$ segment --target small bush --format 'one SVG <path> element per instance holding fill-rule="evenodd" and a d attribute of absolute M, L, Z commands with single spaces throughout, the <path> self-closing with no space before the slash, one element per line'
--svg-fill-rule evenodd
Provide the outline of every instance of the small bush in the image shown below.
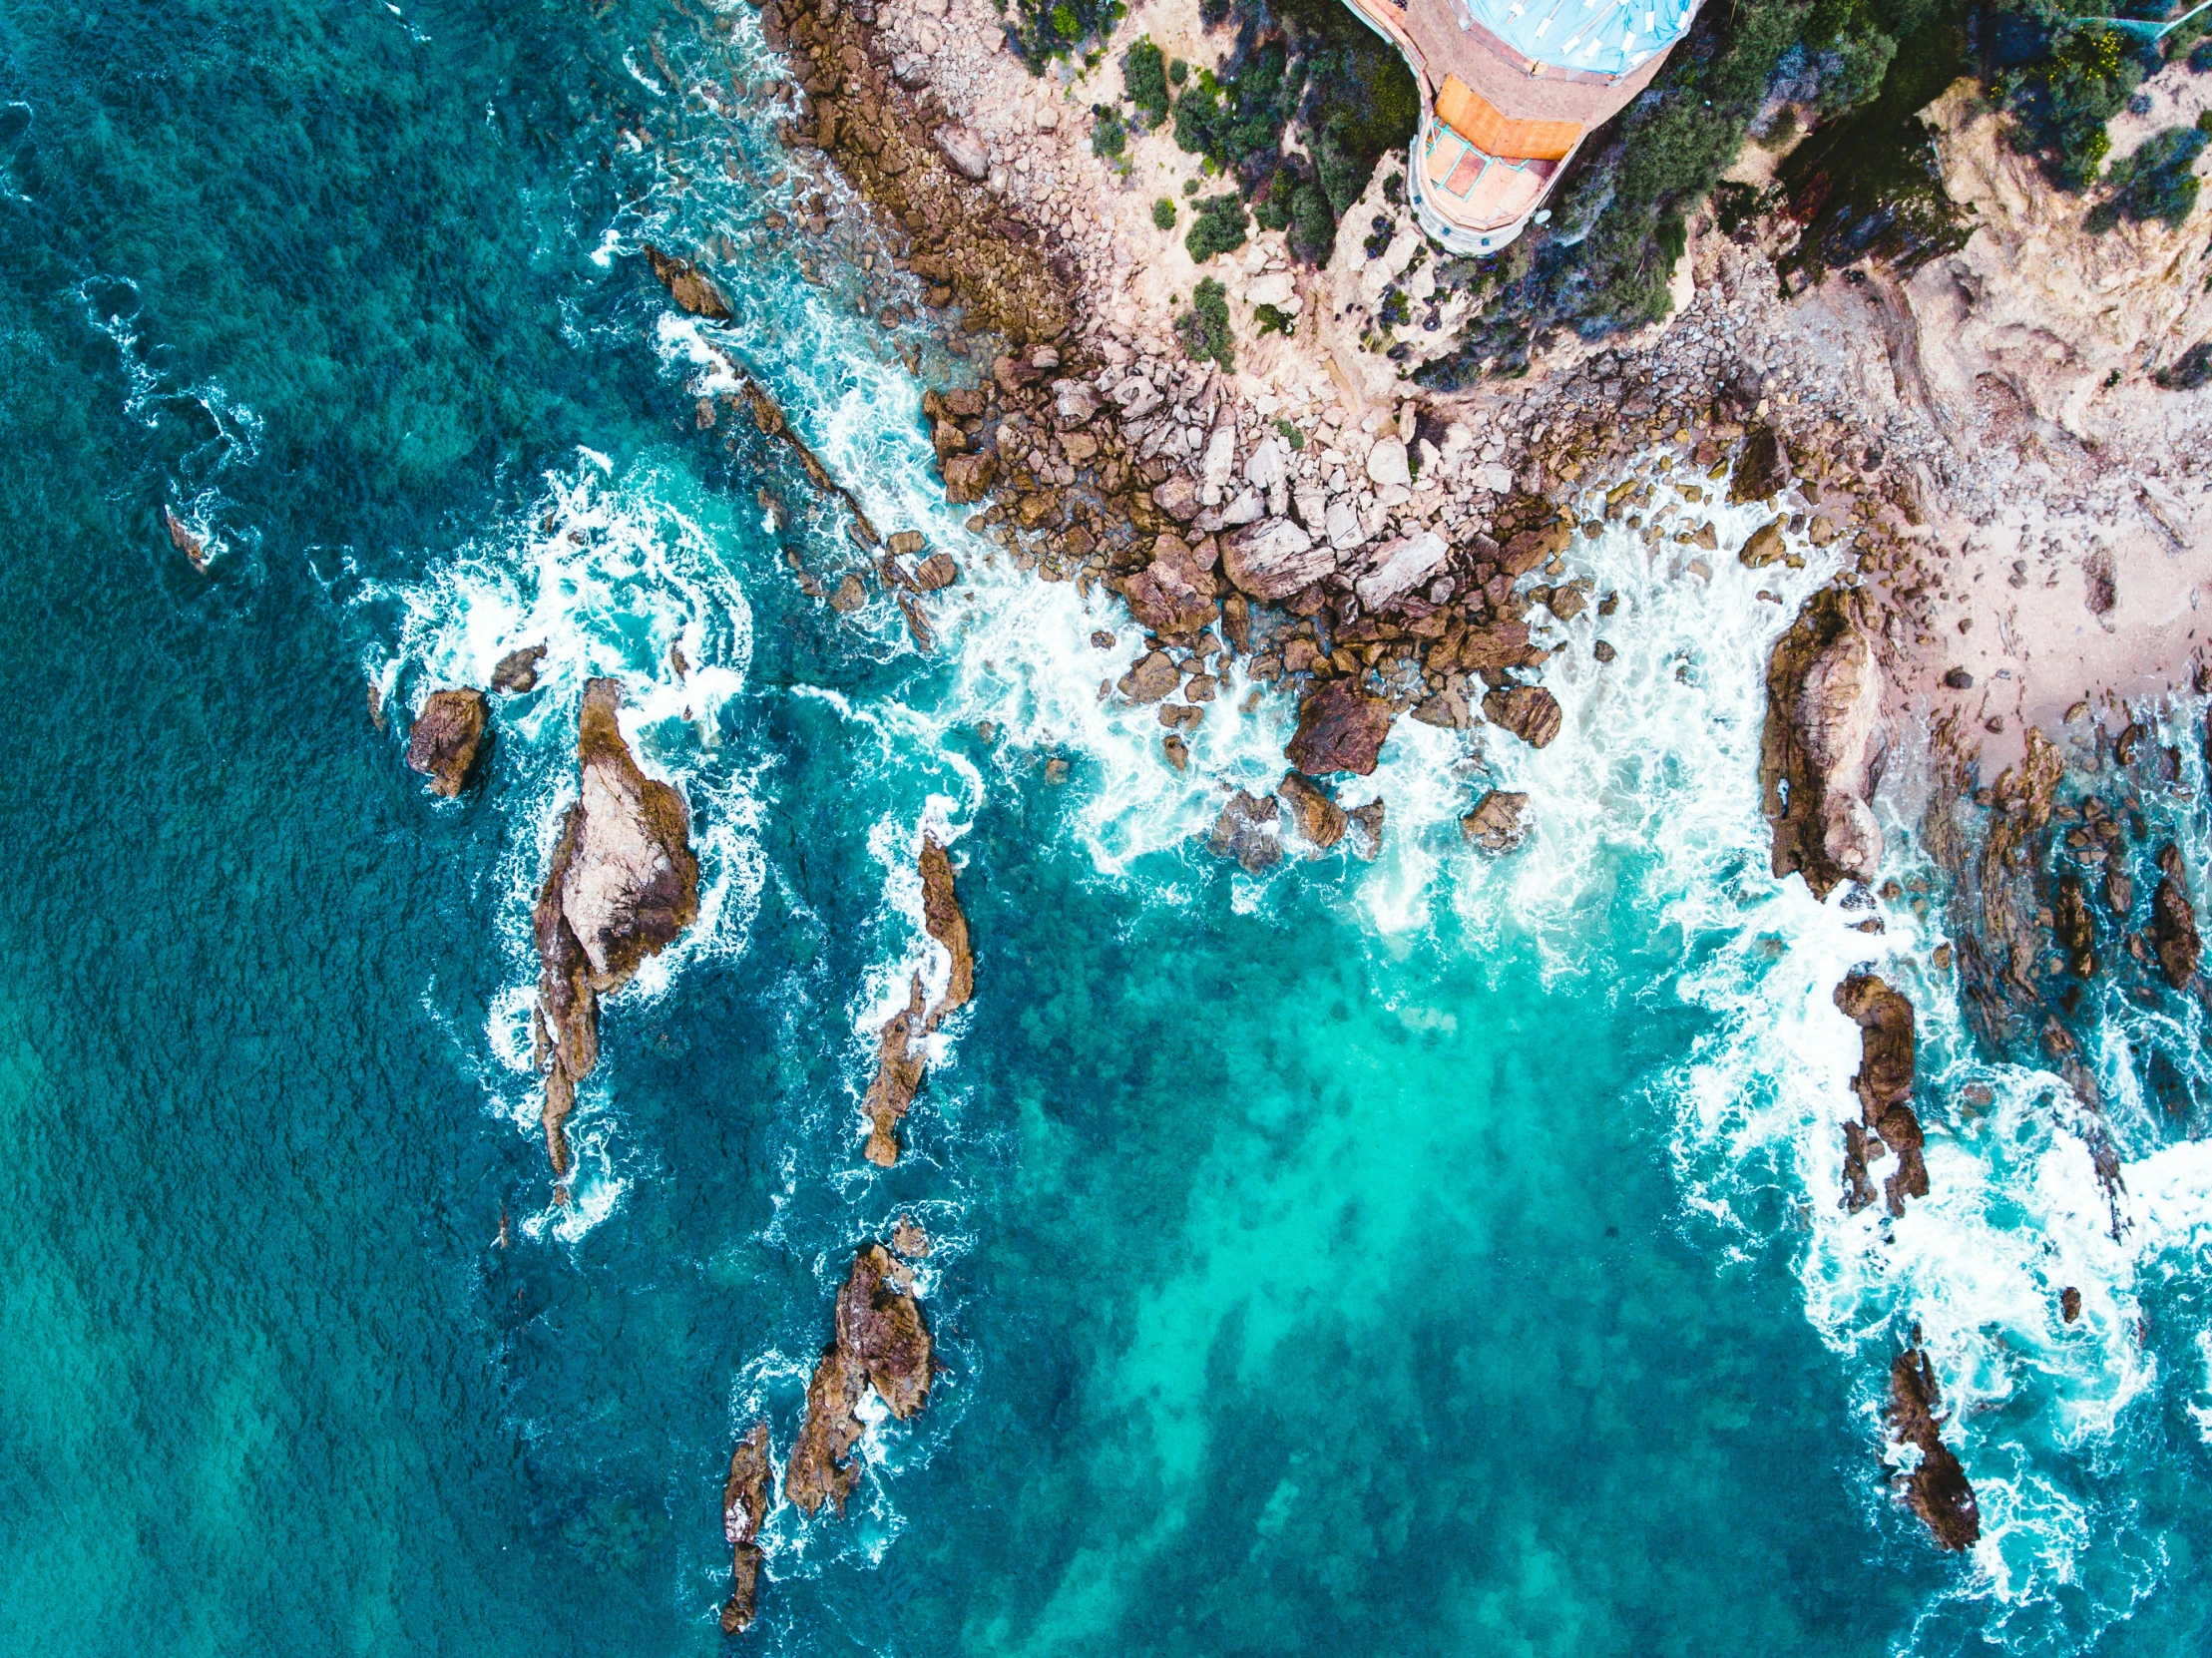
<path fill-rule="evenodd" d="M 1171 62 L 1168 68 L 1168 78 L 1174 87 L 1181 88 L 1185 84 L 1188 73 L 1188 66 L 1185 61 L 1178 59 Z"/>
<path fill-rule="evenodd" d="M 1274 422 L 1275 429 L 1294 452 L 1302 451 L 1306 442 L 1304 433 L 1294 424 L 1286 418 L 1277 417 Z"/>
<path fill-rule="evenodd" d="M 1291 204 L 1291 221 L 1288 245 L 1293 256 L 1316 264 L 1325 262 L 1333 250 L 1336 231 L 1335 219 L 1325 196 L 1317 184 L 1309 181 L 1301 183 L 1293 194 Z"/>
<path fill-rule="evenodd" d="M 1155 227 L 1164 231 L 1172 229 L 1176 221 L 1176 205 L 1169 199 L 1163 198 L 1155 201 L 1151 210 L 1151 217 Z"/>
<path fill-rule="evenodd" d="M 1096 156 L 1116 162 L 1122 158 L 1126 146 L 1127 132 L 1117 112 L 1110 107 L 1100 106 L 1095 109 L 1095 123 L 1092 138 L 1092 148 Z"/>
<path fill-rule="evenodd" d="M 1291 315 L 1275 305 L 1263 303 L 1253 307 L 1261 335 L 1272 332 L 1289 337 L 1295 333 L 1295 320 Z"/>
<path fill-rule="evenodd" d="M 1192 309 L 1176 321 L 1175 332 L 1187 356 L 1194 360 L 1215 362 L 1226 371 L 1234 371 L 1234 347 L 1225 288 L 1217 279 L 1205 278 L 1197 284 L 1192 297 Z"/>
<path fill-rule="evenodd" d="M 2187 60 L 2188 66 L 2192 71 L 2200 74 L 2212 70 L 2212 39 L 2206 39 L 2198 42 L 2191 50 Z"/>
<path fill-rule="evenodd" d="M 2195 390 L 2212 381 L 2212 341 L 2203 341 L 2193 346 L 2174 363 L 2155 372 L 2153 379 L 2161 388 L 2175 390 Z"/>
<path fill-rule="evenodd" d="M 1123 84 L 1126 98 L 1145 119 L 1148 126 L 1155 127 L 1164 122 L 1169 112 L 1170 102 L 1163 54 L 1146 36 L 1131 45 L 1123 59 Z"/>
<path fill-rule="evenodd" d="M 1197 214 L 1185 239 L 1186 248 L 1194 262 L 1201 264 L 1218 255 L 1242 246 L 1248 238 L 1249 224 L 1242 199 L 1231 191 L 1198 204 Z"/>
<path fill-rule="evenodd" d="M 1120 0 L 1013 0 L 1006 8 L 1008 34 L 1015 49 L 1032 71 L 1041 73 L 1049 62 L 1075 55 L 1086 43 L 1109 34 L 1125 12 Z"/>

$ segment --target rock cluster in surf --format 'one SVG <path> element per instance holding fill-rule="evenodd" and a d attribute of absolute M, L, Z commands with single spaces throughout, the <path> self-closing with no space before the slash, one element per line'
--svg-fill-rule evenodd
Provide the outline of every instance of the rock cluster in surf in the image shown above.
<path fill-rule="evenodd" d="M 925 986 L 919 971 L 911 979 L 908 1003 L 879 1030 L 877 1069 L 862 1106 L 871 1126 L 864 1151 L 869 1161 L 886 1168 L 896 1162 L 901 1150 L 897 1127 L 918 1092 L 926 1071 L 926 1039 L 946 1017 L 966 1005 L 974 993 L 974 962 L 966 918 L 958 903 L 950 857 L 934 836 L 925 832 L 918 862 L 922 882 L 925 928 L 951 958 L 946 993 L 925 1011 Z"/>
<path fill-rule="evenodd" d="M 1877 1195 L 1869 1165 L 1888 1154 L 1896 1158 L 1896 1168 L 1883 1181 L 1881 1192 L 1893 1217 L 1903 1215 L 1908 1197 L 1926 1197 L 1930 1191 L 1922 1127 L 1912 1104 L 1917 1054 L 1915 1010 L 1909 1000 L 1877 976 L 1856 972 L 1835 991 L 1835 1003 L 1861 1030 L 1861 1064 L 1851 1083 L 1861 1105 L 1861 1121 L 1845 1124 L 1846 1150 L 1844 1207 L 1854 1213 L 1872 1203 Z"/>
<path fill-rule="evenodd" d="M 599 678 L 588 682 L 577 724 L 581 796 L 567 811 L 536 902 L 533 924 L 540 971 L 534 1026 L 535 1062 L 545 1081 L 542 1116 L 555 1177 L 565 1182 L 572 1160 L 565 1124 L 576 1102 L 577 1087 L 598 1063 L 600 1000 L 628 983 L 643 963 L 672 942 L 697 917 L 697 863 L 689 845 L 687 808 L 674 787 L 645 775 L 620 731 L 618 715 L 623 689 L 615 679 Z"/>
<path fill-rule="evenodd" d="M 1931 1362 L 1917 1344 L 1896 1356 L 1891 1365 L 1887 1416 L 1891 1438 L 1918 1453 L 1901 1480 L 1906 1500 L 1945 1549 L 1962 1550 L 1972 1547 L 1980 1538 L 1981 1524 L 1978 1501 L 1959 1458 L 1941 1439 L 1941 1395 Z"/>
<path fill-rule="evenodd" d="M 733 1554 L 731 1589 L 720 1613 L 719 1626 L 725 1634 L 736 1634 L 750 1625 L 756 1613 L 758 1575 L 763 1556 L 755 1538 L 766 1514 L 772 1472 L 768 1425 L 757 1421 L 733 1451 L 723 1493 L 724 1536 Z"/>
<path fill-rule="evenodd" d="M 874 1392 L 895 1419 L 910 1419 L 926 1406 L 934 1375 L 933 1340 L 913 1288 L 912 1270 L 881 1245 L 870 1243 L 857 1251 L 847 1281 L 837 1296 L 832 1336 L 809 1381 L 806 1416 L 785 1467 L 785 1495 L 809 1515 L 831 1502 L 840 1514 L 859 1477 L 850 1455 L 863 1433 L 857 1412 L 866 1392 Z"/>

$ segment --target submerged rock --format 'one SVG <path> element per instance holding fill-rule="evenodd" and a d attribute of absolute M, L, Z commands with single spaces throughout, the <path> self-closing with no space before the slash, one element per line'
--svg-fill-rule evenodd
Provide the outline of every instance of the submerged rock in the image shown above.
<path fill-rule="evenodd" d="M 894 1417 L 908 1420 L 925 1407 L 934 1372 L 932 1338 L 912 1288 L 911 1272 L 878 1243 L 858 1250 L 848 1280 L 837 1296 L 833 1336 L 809 1381 L 806 1418 L 786 1465 L 785 1492 L 805 1512 L 812 1515 L 828 1500 L 840 1514 L 859 1477 L 849 1455 L 863 1431 L 856 1412 L 866 1390 L 873 1389 Z"/>
<path fill-rule="evenodd" d="M 1381 851 L 1385 821 L 1385 801 L 1378 799 L 1348 810 L 1347 816 L 1352 829 L 1352 844 L 1354 855 L 1364 861 L 1374 861 Z"/>
<path fill-rule="evenodd" d="M 538 682 L 538 665 L 548 653 L 547 645 L 539 644 L 519 648 L 502 656 L 495 666 L 490 679 L 491 689 L 505 694 L 523 694 L 535 689 Z"/>
<path fill-rule="evenodd" d="M 1529 794 L 1494 789 L 1486 793 L 1473 809 L 1460 820 L 1463 837 L 1480 844 L 1485 850 L 1494 854 L 1510 853 L 1522 845 L 1527 835 Z"/>
<path fill-rule="evenodd" d="M 718 1619 L 723 1634 L 736 1634 L 750 1625 L 756 1613 L 757 1579 L 762 1556 L 755 1539 L 765 1515 L 771 1473 L 767 1423 L 756 1422 L 733 1451 L 723 1493 L 723 1528 L 733 1555 L 731 1589 Z"/>
<path fill-rule="evenodd" d="M 1259 797 L 1241 789 L 1224 804 L 1209 835 L 1209 849 L 1217 856 L 1233 858 L 1247 873 L 1260 874 L 1276 865 L 1282 858 L 1278 801 L 1272 796 Z"/>
<path fill-rule="evenodd" d="M 1393 721 L 1392 704 L 1361 689 L 1356 680 L 1332 679 L 1311 688 L 1301 697 L 1298 726 L 1284 753 L 1295 768 L 1313 777 L 1344 770 L 1363 775 L 1372 773 Z"/>
<path fill-rule="evenodd" d="M 674 787 L 645 775 L 621 734 L 618 715 L 623 689 L 617 680 L 602 678 L 589 681 L 579 715 L 580 799 L 569 808 L 536 903 L 533 934 L 541 965 L 534 1036 L 538 1068 L 545 1077 L 544 1122 L 554 1174 L 565 1180 L 571 1161 L 564 1121 L 574 1106 L 576 1087 L 597 1063 L 599 999 L 618 989 L 696 919 L 698 870 L 688 839 L 688 810 Z"/>
<path fill-rule="evenodd" d="M 2083 884 L 2077 876 L 2069 873 L 2061 877 L 2057 885 L 2053 906 L 2055 939 L 2066 956 L 2069 968 L 2077 976 L 2087 978 L 2095 974 L 2094 931 L 2088 910 Z"/>
<path fill-rule="evenodd" d="M 412 725 L 406 763 L 416 772 L 430 776 L 432 793 L 447 798 L 457 797 L 465 787 L 479 757 L 487 724 L 488 708 L 484 694 L 471 686 L 433 691 Z"/>
<path fill-rule="evenodd" d="M 1889 1430 L 1896 1441 L 1920 1451 L 1916 1465 L 1902 1476 L 1907 1499 L 1943 1548 L 1956 1551 L 1971 1548 L 1981 1535 L 1978 1501 L 1959 1459 L 1940 1437 L 1941 1396 L 1931 1363 L 1917 1344 L 1896 1357 L 1891 1364 L 1888 1413 Z"/>
<path fill-rule="evenodd" d="M 1833 587 L 1815 595 L 1774 648 L 1767 673 L 1768 705 L 1762 743 L 1761 778 L 1765 812 L 1772 826 L 1772 871 L 1778 879 L 1800 871 L 1816 897 L 1824 899 L 1844 879 L 1871 882 L 1883 853 L 1883 836 L 1869 804 L 1882 764 L 1883 677 L 1869 640 L 1850 620 L 1844 595 Z"/>
<path fill-rule="evenodd" d="M 1489 692 L 1483 699 L 1483 711 L 1487 719 L 1537 748 L 1543 748 L 1554 739 L 1561 728 L 1562 713 L 1552 693 L 1543 686 L 1515 685 Z"/>
<path fill-rule="evenodd" d="M 2170 844 L 2160 853 L 2161 880 L 2153 896 L 2151 925 L 2153 948 L 2165 979 L 2176 990 L 2186 987 L 2198 967 L 2202 948 L 2193 907 L 2182 883 L 2183 868 L 2177 849 Z"/>
<path fill-rule="evenodd" d="M 174 547 L 186 556 L 198 571 L 205 574 L 209 566 L 208 537 L 194 529 L 172 509 L 165 505 L 163 511 L 165 526 Z"/>
<path fill-rule="evenodd" d="M 1862 1105 L 1861 1123 L 1846 1123 L 1846 1208 L 1854 1213 L 1872 1203 L 1875 1193 L 1868 1164 L 1894 1152 L 1899 1165 L 1882 1186 L 1890 1214 L 1902 1216 L 1907 1197 L 1925 1197 L 1929 1191 L 1922 1126 L 1911 1104 L 1917 1056 L 1916 1016 L 1909 1000 L 1873 974 L 1854 973 L 1835 992 L 1835 1005 L 1861 1028 L 1862 1059 L 1852 1085 Z"/>
<path fill-rule="evenodd" d="M 1326 850 L 1335 846 L 1345 835 L 1349 821 L 1347 815 L 1321 786 L 1293 769 L 1286 772 L 1276 791 L 1277 796 L 1289 807 L 1293 822 L 1301 835 L 1315 850 Z"/>

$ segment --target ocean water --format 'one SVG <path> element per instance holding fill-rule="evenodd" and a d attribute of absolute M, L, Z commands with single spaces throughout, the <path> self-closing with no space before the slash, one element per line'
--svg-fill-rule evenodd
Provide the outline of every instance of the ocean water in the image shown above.
<path fill-rule="evenodd" d="M 1611 535 L 1567 555 L 1620 610 L 1559 628 L 1564 735 L 1545 752 L 1405 724 L 1369 785 L 1389 811 L 1383 857 L 1296 859 L 1255 880 L 1202 848 L 1225 791 L 1276 779 L 1288 710 L 1233 683 L 1173 773 L 1149 716 L 1098 696 L 1137 647 L 1111 601 L 997 567 L 931 489 L 918 387 L 965 371 L 923 327 L 864 315 L 901 295 L 841 188 L 774 143 L 776 65 L 743 6 L 47 5 L 0 11 L 0 664 L 18 757 L 0 817 L 14 882 L 0 917 L 0 1641 L 9 1653 L 704 1653 L 722 1649 L 721 1470 L 755 1416 L 786 1451 L 851 1248 L 912 1215 L 936 1240 L 922 1283 L 945 1368 L 925 1416 L 870 1430 L 867 1477 L 843 1519 L 771 1509 L 761 1623 L 737 1643 L 779 1653 L 2179 1653 L 2212 1637 L 2212 1303 L 2200 1006 L 2110 992 L 2086 1016 L 2127 1188 L 2114 1208 L 2093 1179 L 2079 1102 L 2021 1056 L 1977 1052 L 1942 973 L 1943 893 L 1900 818 L 1882 933 L 1767 876 L 1754 773 L 1764 646 L 1830 569 L 1696 572 Z M 593 673 L 622 677 L 631 739 L 690 800 L 705 886 L 699 924 L 607 1009 L 603 1058 L 579 1108 L 577 1201 L 553 1205 L 528 1068 L 528 899 L 569 790 L 575 705 Z M 858 558 L 782 455 L 695 405 L 727 376 L 717 351 L 758 375 L 882 528 L 921 528 L 964 564 L 924 655 L 882 599 L 841 618 L 800 591 Z M 1835 1206 L 1857 1036 L 1828 996 L 1866 962 L 1920 1003 L 1932 1196 L 1895 1223 Z M 874 1032 L 930 949 L 912 859 L 925 827 L 951 842 L 977 946 L 978 998 L 947 1027 L 894 1171 L 858 1156 Z M 1938 1367 L 1988 1531 L 1973 1555 L 1942 1557 L 1890 1493 L 1879 1407 L 1888 1358 L 1916 1325 Z M 550 645 L 539 691 L 499 702 L 483 785 L 441 804 L 401 765 L 405 709 L 533 642 Z M 739 316 L 713 338 L 671 311 L 638 255 L 646 238 L 712 249 Z M 2183 781 L 2141 795 L 2205 888 L 2201 708 L 2169 709 Z M 1532 793 L 1536 837 L 1502 862 L 1467 852 L 1454 819 L 1493 783 Z M 831 199 L 822 238 L 764 224 L 816 191 Z M 204 578 L 169 543 L 165 505 L 210 538 Z"/>

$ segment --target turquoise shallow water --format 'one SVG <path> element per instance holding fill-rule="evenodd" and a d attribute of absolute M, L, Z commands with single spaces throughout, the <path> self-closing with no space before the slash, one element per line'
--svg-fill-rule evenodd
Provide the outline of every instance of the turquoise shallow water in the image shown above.
<path fill-rule="evenodd" d="M 1303 864 L 1256 884 L 1201 851 L 1219 781 L 1270 778 L 1282 712 L 1216 709 L 1189 780 L 1164 769 L 1145 724 L 1097 703 L 1106 609 L 985 569 L 930 495 L 909 367 L 936 348 L 855 317 L 857 218 L 814 247 L 767 234 L 758 215 L 807 184 L 773 148 L 749 13 L 261 3 L 223 7 L 11 7 L 0 22 L 0 673 L 16 728 L 0 1017 L 0 1640 L 10 1652 L 706 1653 L 727 1567 L 716 1506 L 731 1439 L 760 1411 L 786 1448 L 850 1247 L 910 1212 L 939 1239 L 924 1287 L 948 1368 L 927 1416 L 876 1437 L 871 1475 L 843 1522 L 773 1511 L 759 1648 L 788 1653 L 1597 1653 L 2193 1650 L 2207 1634 L 2201 1178 L 2186 1143 L 2139 1136 L 2128 1245 L 2099 1254 L 2078 1153 L 2040 1081 L 1978 1060 L 1926 982 L 1938 1201 L 1888 1238 L 1829 1209 L 1850 1040 L 1826 989 L 1876 945 L 1762 873 L 1753 792 L 1758 644 L 1781 619 L 1728 571 L 1707 596 L 1585 548 L 1628 603 L 1618 671 L 1558 670 L 1570 733 L 1544 755 L 1469 756 L 1426 727 L 1393 738 L 1385 860 Z M 694 934 L 614 1004 L 582 1115 L 579 1204 L 552 1209 L 526 1070 L 527 901 L 563 793 L 576 697 L 591 671 L 626 678 L 640 747 L 693 802 L 708 891 Z M 834 571 L 844 545 L 768 450 L 692 422 L 699 349 L 635 256 L 642 235 L 728 236 L 734 351 L 769 383 L 882 525 L 920 524 L 971 563 L 939 655 L 916 656 L 880 606 L 847 623 L 800 596 L 784 556 Z M 889 1175 L 860 1162 L 854 1114 L 881 1009 L 921 950 L 908 869 L 924 822 L 955 838 L 980 976 Z M 1885 1493 L 1874 1389 L 1906 1322 L 1922 1322 L 1964 1412 L 1957 1434 L 1998 1535 L 1973 1560 L 1940 1559 Z M 545 690 L 501 706 L 485 787 L 435 806 L 367 715 L 366 676 L 398 706 L 535 638 L 554 644 Z M 1510 866 L 1470 860 L 1450 822 L 1485 773 L 1537 794 L 1540 841 Z M 2068 1347 L 2041 1324 L 2041 1271 L 2090 1286 L 2091 1325 Z M 194 575 L 161 526 L 169 502 L 215 534 L 214 575 Z M 711 73 L 735 114 L 675 110 L 664 81 Z M 2000 1104 L 1972 1120 L 1943 1101 L 1993 1076 Z"/>

